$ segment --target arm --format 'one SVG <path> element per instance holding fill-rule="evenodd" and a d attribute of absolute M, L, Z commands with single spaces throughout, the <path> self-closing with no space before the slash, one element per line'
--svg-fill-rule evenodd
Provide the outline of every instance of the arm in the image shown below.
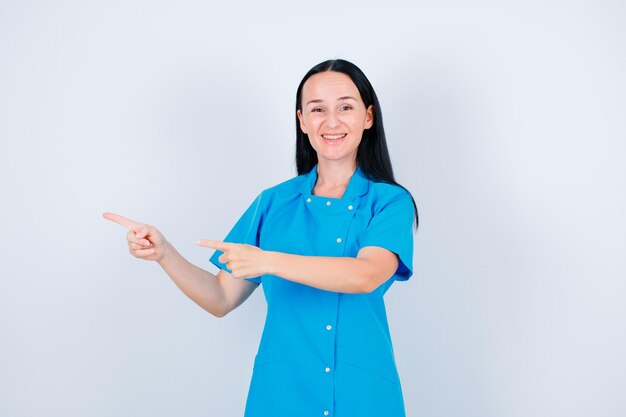
<path fill-rule="evenodd" d="M 227 271 L 221 271 L 215 275 L 194 265 L 184 258 L 165 238 L 156 228 L 142 224 L 112 213 L 105 213 L 104 217 L 123 226 L 128 229 L 127 238 L 130 253 L 137 258 L 156 261 L 164 270 L 184 294 L 205 310 L 217 317 L 222 317 L 245 301 L 258 285 L 249 281 L 232 279 Z"/>
<path fill-rule="evenodd" d="M 356 258 L 348 257 L 328 257 L 295 255 L 278 252 L 264 251 L 255 246 L 214 241 L 202 240 L 198 244 L 220 250 L 224 252 L 220 257 L 220 262 L 226 263 L 234 278 L 247 278 L 270 274 L 292 281 L 329 291 L 348 293 L 366 293 L 374 290 L 393 275 L 398 267 L 398 259 L 394 253 L 384 248 L 372 246 L 361 248 Z"/>
<path fill-rule="evenodd" d="M 249 281 L 232 279 L 228 272 L 221 270 L 215 275 L 191 263 L 186 259 L 172 246 L 168 243 L 164 256 L 158 262 L 159 264 L 183 293 L 198 305 L 216 317 L 222 317 L 243 303 L 259 285 Z"/>
<path fill-rule="evenodd" d="M 288 280 L 325 290 L 346 293 L 370 293 L 391 277 L 395 272 L 398 266 L 398 260 L 395 254 L 383 248 L 371 246 L 360 249 L 356 258 L 346 257 L 324 257 L 295 255 L 276 252 L 268 252 L 270 270 L 270 274 L 276 275 Z"/>

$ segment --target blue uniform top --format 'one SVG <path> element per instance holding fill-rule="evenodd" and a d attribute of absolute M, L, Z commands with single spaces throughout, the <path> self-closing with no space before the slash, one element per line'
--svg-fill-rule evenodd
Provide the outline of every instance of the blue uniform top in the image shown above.
<path fill-rule="evenodd" d="M 313 256 L 355 257 L 360 249 L 367 246 L 384 247 L 398 256 L 399 266 L 393 277 L 371 293 L 349 294 L 322 290 L 270 275 L 248 279 L 262 284 L 268 307 L 264 330 L 256 357 L 244 417 L 353 417 L 394 417 L 405 416 L 401 387 L 395 363 L 383 296 L 395 280 L 407 280 L 412 274 L 414 208 L 410 194 L 399 186 L 371 181 L 357 168 L 341 199 L 311 195 L 317 179 L 317 166 L 310 171 L 262 192 L 245 212 L 224 240 L 228 242 L 251 244 L 266 250 Z M 217 258 L 223 253 L 217 250 L 210 261 L 220 268 L 228 270 Z"/>

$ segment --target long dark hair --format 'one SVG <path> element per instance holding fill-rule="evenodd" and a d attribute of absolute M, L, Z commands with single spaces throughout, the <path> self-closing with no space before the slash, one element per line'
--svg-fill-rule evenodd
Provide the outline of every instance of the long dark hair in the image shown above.
<path fill-rule="evenodd" d="M 296 96 L 296 110 L 302 111 L 302 90 L 305 83 L 310 77 L 320 72 L 333 71 L 345 74 L 353 81 L 359 92 L 366 108 L 373 104 L 374 112 L 373 125 L 368 129 L 364 130 L 362 138 L 357 150 L 356 161 L 357 165 L 366 176 L 375 182 L 383 182 L 403 187 L 395 181 L 391 161 L 389 156 L 383 124 L 381 108 L 375 92 L 371 84 L 363 72 L 355 65 L 348 61 L 340 59 L 326 60 L 310 69 L 299 84 Z M 311 145 L 308 136 L 301 130 L 299 120 L 296 114 L 296 164 L 298 175 L 309 173 L 318 162 L 317 154 Z M 413 203 L 415 214 L 415 228 L 418 224 L 418 213 L 414 198 Z"/>

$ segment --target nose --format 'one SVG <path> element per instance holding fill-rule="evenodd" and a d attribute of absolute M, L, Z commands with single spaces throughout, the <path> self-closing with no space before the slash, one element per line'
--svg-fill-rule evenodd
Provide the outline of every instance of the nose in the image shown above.
<path fill-rule="evenodd" d="M 327 117 L 326 120 L 326 125 L 329 129 L 333 129 L 339 127 L 340 123 L 338 116 L 333 112 L 329 112 Z"/>

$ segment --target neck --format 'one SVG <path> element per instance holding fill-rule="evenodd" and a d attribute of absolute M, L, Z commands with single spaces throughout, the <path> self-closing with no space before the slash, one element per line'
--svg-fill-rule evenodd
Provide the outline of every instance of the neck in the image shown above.
<path fill-rule="evenodd" d="M 313 192 L 316 195 L 337 198 L 341 198 L 350 181 L 350 180 L 356 169 L 356 161 L 351 161 L 351 163 L 336 163 L 323 161 L 319 161 L 317 171 L 317 180 Z"/>

